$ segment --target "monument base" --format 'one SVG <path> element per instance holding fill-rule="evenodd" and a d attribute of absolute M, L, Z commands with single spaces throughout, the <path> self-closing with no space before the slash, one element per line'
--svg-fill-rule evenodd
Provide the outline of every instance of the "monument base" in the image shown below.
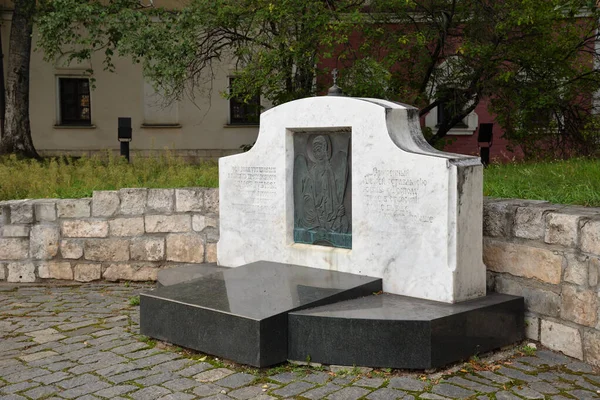
<path fill-rule="evenodd" d="M 218 272 L 228 269 L 227 267 L 221 267 L 214 263 L 205 263 L 201 264 L 196 264 L 182 265 L 175 268 L 171 268 L 160 270 L 157 275 L 157 287 L 170 286 L 181 283 L 187 282 Z"/>
<path fill-rule="evenodd" d="M 385 294 L 366 297 L 295 312 L 289 313 L 289 360 L 306 360 L 308 356 L 314 362 L 329 364 L 416 369 L 426 369 L 439 367 L 508 345 L 524 339 L 524 298 L 494 293 L 481 298 L 454 304 L 441 303 L 397 295 Z"/>
<path fill-rule="evenodd" d="M 265 367 L 286 361 L 288 357 L 288 312 L 309 308 L 369 295 L 382 289 L 382 279 L 278 263 L 262 261 L 235 268 L 225 269 L 191 281 L 162 287 L 150 292 L 140 293 L 140 330 L 142 334 L 178 345 L 257 367 Z"/>

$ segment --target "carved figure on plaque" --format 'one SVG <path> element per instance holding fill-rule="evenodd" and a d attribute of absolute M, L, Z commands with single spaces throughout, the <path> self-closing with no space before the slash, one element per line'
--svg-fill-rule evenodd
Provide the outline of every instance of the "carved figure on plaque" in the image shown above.
<path fill-rule="evenodd" d="M 330 135 L 324 134 L 310 135 L 306 143 L 305 152 L 296 155 L 294 166 L 294 201 L 295 207 L 294 236 L 296 242 L 350 248 L 351 244 L 350 219 L 346 209 L 349 168 L 348 155 L 349 135 L 341 140 L 346 146 L 334 151 Z"/>

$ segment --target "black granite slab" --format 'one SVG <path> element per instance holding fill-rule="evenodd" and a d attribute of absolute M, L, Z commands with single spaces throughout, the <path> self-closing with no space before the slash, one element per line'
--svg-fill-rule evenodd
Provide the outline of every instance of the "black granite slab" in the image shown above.
<path fill-rule="evenodd" d="M 211 274 L 192 281 L 163 287 L 141 294 L 140 315 L 140 330 L 142 334 L 165 341 L 245 364 L 262 367 L 284 362 L 287 358 L 288 340 L 288 312 L 369 295 L 382 289 L 382 279 L 292 265 L 261 261 L 236 268 L 232 268 Z"/>
<path fill-rule="evenodd" d="M 210 274 L 228 269 L 229 268 L 219 266 L 215 263 L 204 263 L 202 264 L 191 264 L 183 265 L 173 268 L 164 269 L 159 271 L 157 277 L 157 287 L 168 286 L 190 281 Z"/>
<path fill-rule="evenodd" d="M 295 312 L 289 313 L 289 357 L 293 360 L 306 360 L 308 356 L 314 362 L 329 364 L 416 369 L 425 369 L 438 367 L 517 342 L 524 339 L 524 302 L 522 297 L 492 293 L 479 299 L 453 304 L 442 303 L 414 298 L 387 294 L 366 297 Z"/>

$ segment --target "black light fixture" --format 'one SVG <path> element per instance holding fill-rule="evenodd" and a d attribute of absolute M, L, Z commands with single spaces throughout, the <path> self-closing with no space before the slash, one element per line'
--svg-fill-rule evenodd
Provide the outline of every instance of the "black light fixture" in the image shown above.
<path fill-rule="evenodd" d="M 118 139 L 120 143 L 120 155 L 126 158 L 129 163 L 130 160 L 129 144 L 132 139 L 131 117 L 118 117 Z"/>
<path fill-rule="evenodd" d="M 478 138 L 478 143 L 480 154 L 481 161 L 484 166 L 488 165 L 490 161 L 490 148 L 492 147 L 493 139 L 493 123 L 481 123 L 479 127 Z"/>

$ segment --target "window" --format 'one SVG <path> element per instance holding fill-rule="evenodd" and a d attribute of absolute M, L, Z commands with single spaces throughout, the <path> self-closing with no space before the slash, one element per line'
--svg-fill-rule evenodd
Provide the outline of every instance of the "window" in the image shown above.
<path fill-rule="evenodd" d="M 245 103 L 243 99 L 234 97 L 229 99 L 230 111 L 230 118 L 229 123 L 233 125 L 238 124 L 242 125 L 245 124 L 250 124 L 254 125 L 259 123 L 259 117 L 261 109 L 260 100 L 260 95 L 251 96 Z M 230 78 L 230 88 L 232 84 L 235 78 Z"/>
<path fill-rule="evenodd" d="M 91 107 L 89 81 L 87 78 L 59 78 L 60 123 L 62 125 L 91 125 Z"/>
<path fill-rule="evenodd" d="M 461 96 L 460 90 L 453 89 L 451 88 L 447 88 L 446 91 L 448 91 L 450 100 L 449 102 L 444 101 L 439 104 L 437 108 L 437 122 L 436 127 L 441 126 L 446 120 L 450 120 L 453 116 L 461 112 L 461 102 L 460 96 Z M 453 127 L 458 128 L 467 128 L 468 126 L 464 119 L 458 123 Z"/>

